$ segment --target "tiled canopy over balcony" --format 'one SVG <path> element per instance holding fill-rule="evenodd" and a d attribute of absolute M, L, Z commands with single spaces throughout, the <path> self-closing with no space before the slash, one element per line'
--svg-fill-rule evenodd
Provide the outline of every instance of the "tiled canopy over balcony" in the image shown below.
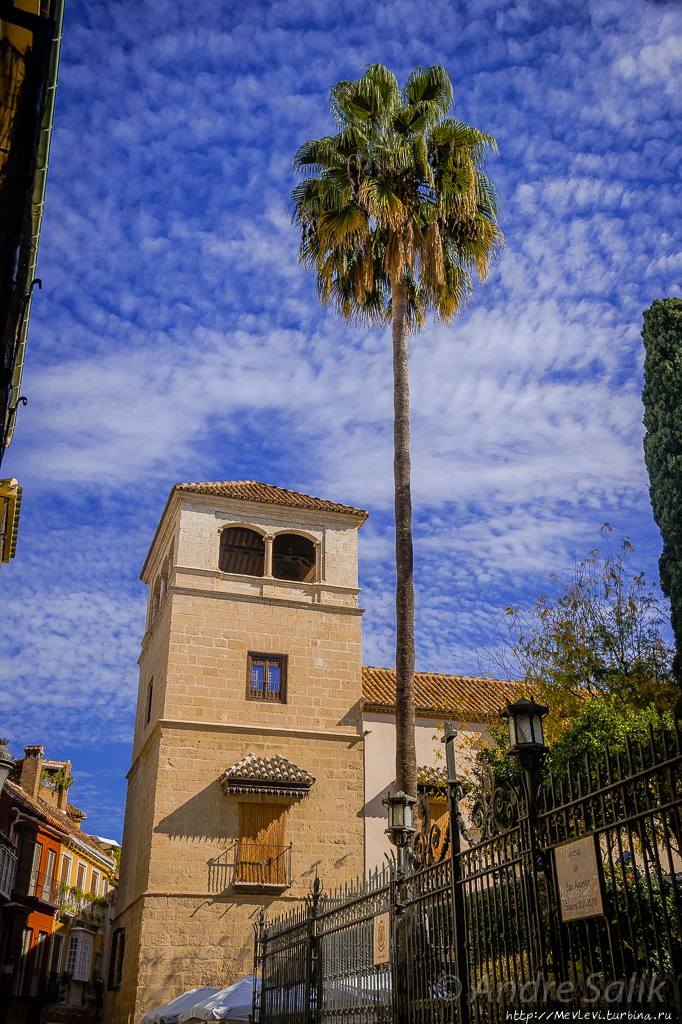
<path fill-rule="evenodd" d="M 226 770 L 220 778 L 221 787 L 225 794 L 232 794 L 249 792 L 280 795 L 305 796 L 316 781 L 312 775 L 281 756 L 275 755 L 271 758 L 250 754 Z"/>

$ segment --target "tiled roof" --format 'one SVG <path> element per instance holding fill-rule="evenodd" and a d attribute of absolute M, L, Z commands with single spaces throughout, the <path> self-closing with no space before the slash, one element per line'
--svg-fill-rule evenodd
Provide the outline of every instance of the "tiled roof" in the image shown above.
<path fill-rule="evenodd" d="M 316 780 L 310 773 L 301 769 L 286 759 L 278 755 L 263 758 L 250 754 L 226 770 L 220 778 L 223 793 L 258 792 L 305 795 Z"/>
<path fill-rule="evenodd" d="M 165 505 L 144 563 L 140 577 L 142 579 L 164 519 L 165 514 L 175 493 L 179 492 L 212 495 L 252 501 L 267 504 L 341 513 L 361 518 L 363 523 L 369 516 L 368 511 L 315 497 L 257 481 L 217 481 L 214 482 L 180 483 L 173 486 Z"/>
<path fill-rule="evenodd" d="M 415 698 L 417 715 L 449 714 L 455 720 L 484 722 L 496 718 L 507 698 L 512 696 L 518 684 L 504 680 L 423 672 L 415 672 Z M 364 709 L 393 713 L 395 709 L 396 670 L 377 667 L 362 666 Z"/>
<path fill-rule="evenodd" d="M 57 812 L 53 812 L 51 808 L 40 799 L 35 800 L 19 786 L 7 780 L 4 787 L 12 800 L 23 806 L 30 813 L 36 813 L 45 823 L 66 835 L 71 832 L 71 823 L 62 815 Z"/>
<path fill-rule="evenodd" d="M 215 482 L 183 483 L 177 484 L 174 489 L 178 491 L 212 495 L 253 501 L 266 504 L 344 513 L 366 519 L 369 513 L 357 508 L 256 481 L 219 481 Z"/>
<path fill-rule="evenodd" d="M 418 783 L 440 787 L 446 785 L 448 777 L 446 767 L 435 768 L 435 767 L 424 766 L 417 768 Z"/>
<path fill-rule="evenodd" d="M 433 796 L 443 797 L 447 795 L 447 787 L 448 775 L 446 767 L 437 767 L 423 766 L 417 768 L 417 780 L 418 792 Z"/>
<path fill-rule="evenodd" d="M 11 798 L 24 806 L 31 813 L 37 813 L 49 825 L 72 839 L 101 861 L 111 862 L 111 869 L 115 868 L 115 861 L 105 853 L 62 812 L 53 808 L 40 798 L 34 799 L 24 790 L 15 784 L 7 781 L 5 787 Z"/>

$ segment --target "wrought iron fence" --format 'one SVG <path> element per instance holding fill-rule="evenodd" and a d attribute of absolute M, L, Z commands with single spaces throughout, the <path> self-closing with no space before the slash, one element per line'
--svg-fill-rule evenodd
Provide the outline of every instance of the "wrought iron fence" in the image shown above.
<path fill-rule="evenodd" d="M 418 836 L 407 856 L 388 871 L 326 896 L 318 882 L 306 906 L 283 918 L 261 923 L 256 939 L 254 975 L 262 974 L 261 1001 L 254 1000 L 254 1019 L 263 1024 L 329 1024 L 346 1021 L 368 1024 L 502 1024 L 512 1011 L 546 1013 L 547 1019 L 588 1010 L 592 1019 L 613 1020 L 622 1013 L 682 1023 L 682 742 L 677 721 L 673 734 L 649 734 L 649 743 L 613 758 L 606 749 L 597 761 L 570 766 L 563 782 L 551 776 L 531 808 L 526 788 L 506 792 L 489 776 L 473 812 L 470 832 L 459 814 L 460 789 L 455 777 L 453 747 L 448 743 L 449 824 L 444 839 L 436 825 L 428 837 Z M 388 947 L 384 958 L 376 956 L 377 924 L 388 923 Z"/>

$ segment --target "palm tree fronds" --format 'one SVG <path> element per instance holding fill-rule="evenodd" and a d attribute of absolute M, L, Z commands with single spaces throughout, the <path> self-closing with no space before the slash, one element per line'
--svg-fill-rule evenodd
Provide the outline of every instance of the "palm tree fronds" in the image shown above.
<path fill-rule="evenodd" d="M 410 74 L 402 93 L 403 105 L 427 104 L 442 116 L 448 112 L 452 104 L 453 98 L 453 91 L 450 77 L 441 64 L 430 67 L 418 67 Z"/>

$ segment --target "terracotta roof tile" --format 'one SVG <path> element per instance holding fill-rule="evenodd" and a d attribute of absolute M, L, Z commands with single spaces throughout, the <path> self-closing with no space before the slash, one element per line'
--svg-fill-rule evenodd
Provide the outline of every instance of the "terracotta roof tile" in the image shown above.
<path fill-rule="evenodd" d="M 71 824 L 63 815 L 53 812 L 51 808 L 40 799 L 34 799 L 24 790 L 19 786 L 7 780 L 4 787 L 12 799 L 23 805 L 30 812 L 36 813 L 47 824 L 61 832 L 68 835 L 71 831 Z"/>
<path fill-rule="evenodd" d="M 49 825 L 66 835 L 71 836 L 101 860 L 111 861 L 112 868 L 115 867 L 115 861 L 102 851 L 100 847 L 96 844 L 62 812 L 53 808 L 40 798 L 34 799 L 19 786 L 6 780 L 5 787 L 11 798 L 24 805 L 30 812 L 37 813 Z"/>
<path fill-rule="evenodd" d="M 173 486 L 164 507 L 140 575 L 142 580 L 167 510 L 175 492 L 202 494 L 233 498 L 268 504 L 341 513 L 362 518 L 361 526 L 370 514 L 365 510 L 318 498 L 272 485 L 256 481 L 218 481 L 214 482 L 179 483 Z"/>
<path fill-rule="evenodd" d="M 177 484 L 174 490 L 185 492 L 214 495 L 258 502 L 260 503 L 343 513 L 367 519 L 368 515 L 367 511 L 335 502 L 311 496 L 276 486 L 256 481 L 220 481 L 216 482 L 183 483 Z"/>
<path fill-rule="evenodd" d="M 415 696 L 417 713 L 423 715 L 437 713 L 449 714 L 453 719 L 468 721 L 486 721 L 496 718 L 507 697 L 511 697 L 518 684 L 504 680 L 423 672 L 415 672 Z M 363 693 L 365 709 L 392 713 L 395 709 L 395 697 L 396 675 L 395 670 L 378 667 L 363 666 Z"/>
<path fill-rule="evenodd" d="M 220 779 L 223 792 L 230 793 L 250 791 L 276 793 L 294 793 L 301 795 L 307 792 L 316 780 L 312 775 L 279 755 L 268 758 L 249 754 L 224 772 Z"/>
<path fill-rule="evenodd" d="M 424 766 L 417 768 L 417 772 L 418 782 L 421 784 L 441 787 L 447 784 L 448 776 L 446 767 L 434 767 Z"/>

